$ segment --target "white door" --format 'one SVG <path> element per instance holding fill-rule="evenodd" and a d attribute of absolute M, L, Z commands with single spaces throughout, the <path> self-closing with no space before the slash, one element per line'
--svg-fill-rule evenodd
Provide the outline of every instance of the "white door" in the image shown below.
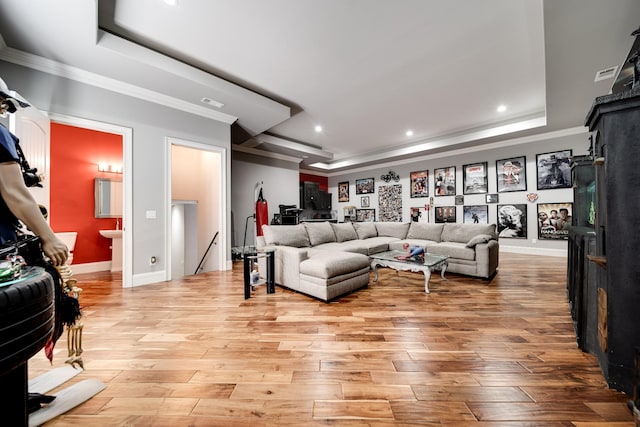
<path fill-rule="evenodd" d="M 49 146 L 50 136 L 50 120 L 35 107 L 19 110 L 10 116 L 10 129 L 20 140 L 20 145 L 27 161 L 31 168 L 37 168 L 37 173 L 44 178 L 41 182 L 42 188 L 38 187 L 31 187 L 30 190 L 36 201 L 50 210 L 49 184 L 50 172 L 50 150 Z"/>

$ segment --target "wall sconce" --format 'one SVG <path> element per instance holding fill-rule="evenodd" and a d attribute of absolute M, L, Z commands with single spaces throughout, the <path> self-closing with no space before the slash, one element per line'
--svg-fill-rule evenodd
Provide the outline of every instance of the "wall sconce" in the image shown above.
<path fill-rule="evenodd" d="M 115 165 L 104 163 L 98 163 L 98 171 L 100 172 L 104 172 L 117 173 L 122 174 L 122 166 L 120 165 Z"/>

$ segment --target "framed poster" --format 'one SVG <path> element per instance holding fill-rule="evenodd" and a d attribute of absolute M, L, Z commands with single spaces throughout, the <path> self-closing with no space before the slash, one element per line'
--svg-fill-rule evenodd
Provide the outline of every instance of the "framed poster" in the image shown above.
<path fill-rule="evenodd" d="M 527 204 L 506 204 L 504 205 L 497 205 L 497 230 L 499 238 L 527 238 Z"/>
<path fill-rule="evenodd" d="M 527 187 L 526 182 L 526 157 L 524 156 L 506 159 L 496 160 L 496 168 L 497 190 L 499 192 L 526 191 Z"/>
<path fill-rule="evenodd" d="M 450 167 L 438 168 L 434 169 L 435 191 L 435 196 L 450 196 L 456 194 L 456 169 L 454 165 Z"/>
<path fill-rule="evenodd" d="M 348 202 L 349 200 L 349 182 L 347 181 L 345 182 L 339 182 L 338 185 L 338 202 Z"/>
<path fill-rule="evenodd" d="M 462 195 L 456 195 L 455 198 L 455 205 L 464 205 L 464 196 Z"/>
<path fill-rule="evenodd" d="M 374 193 L 375 189 L 374 183 L 374 178 L 367 178 L 363 179 L 357 179 L 355 180 L 356 190 L 356 194 L 370 194 Z"/>
<path fill-rule="evenodd" d="M 486 194 L 485 197 L 486 203 L 498 203 L 499 198 L 498 194 Z"/>
<path fill-rule="evenodd" d="M 375 209 L 357 209 L 356 212 L 356 221 L 361 222 L 375 222 Z"/>
<path fill-rule="evenodd" d="M 439 206 L 435 208 L 435 223 L 445 223 L 449 222 L 454 223 L 456 222 L 456 206 Z"/>
<path fill-rule="evenodd" d="M 487 161 L 478 163 L 463 165 L 463 194 L 482 194 L 488 192 L 487 175 Z"/>
<path fill-rule="evenodd" d="M 370 207 L 370 200 L 369 196 L 362 196 L 361 199 L 361 207 L 366 208 Z"/>
<path fill-rule="evenodd" d="M 419 222 L 420 219 L 422 215 L 421 209 L 423 209 L 420 207 L 411 207 L 410 209 L 410 213 L 411 221 L 414 222 Z M 427 221 L 428 219 L 428 214 L 427 216 Z"/>
<path fill-rule="evenodd" d="M 410 197 L 414 198 L 423 197 L 429 197 L 428 180 L 429 173 L 426 169 L 425 171 L 421 171 L 411 172 L 410 175 L 411 192 Z"/>
<path fill-rule="evenodd" d="M 572 202 L 564 203 L 549 203 L 537 205 L 538 213 L 538 235 L 539 239 L 550 239 L 554 240 L 563 239 L 568 239 L 568 232 L 571 224 L 572 210 Z"/>
<path fill-rule="evenodd" d="M 463 223 L 475 223 L 488 224 L 488 205 L 471 205 L 469 206 L 463 206 Z"/>
<path fill-rule="evenodd" d="M 537 190 L 564 188 L 572 188 L 571 170 L 570 165 L 572 157 L 572 149 L 540 154 L 536 155 L 537 175 Z"/>

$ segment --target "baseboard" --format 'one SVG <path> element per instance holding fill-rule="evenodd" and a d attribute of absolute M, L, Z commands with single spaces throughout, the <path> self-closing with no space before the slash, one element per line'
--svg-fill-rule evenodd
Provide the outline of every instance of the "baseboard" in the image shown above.
<path fill-rule="evenodd" d="M 111 267 L 111 261 L 100 261 L 102 262 L 97 262 L 77 264 L 72 264 L 69 266 L 71 270 L 74 274 L 78 274 L 91 273 L 103 271 L 110 271 Z"/>
<path fill-rule="evenodd" d="M 519 246 L 512 246 L 500 245 L 500 252 L 509 253 L 514 253 L 532 255 L 546 256 L 559 257 L 567 258 L 567 249 L 562 249 L 540 248 L 525 247 Z"/>
<path fill-rule="evenodd" d="M 162 282 L 166 281 L 166 273 L 165 269 L 160 271 L 133 275 L 132 286 L 123 286 L 126 287 L 133 287 Z"/>

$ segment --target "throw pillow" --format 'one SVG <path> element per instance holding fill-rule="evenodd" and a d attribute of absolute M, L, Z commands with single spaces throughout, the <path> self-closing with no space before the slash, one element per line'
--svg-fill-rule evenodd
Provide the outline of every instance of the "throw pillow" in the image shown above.
<path fill-rule="evenodd" d="M 330 223 L 325 221 L 321 222 L 307 222 L 303 223 L 306 229 L 309 239 L 311 246 L 316 246 L 323 243 L 334 242 L 336 241 L 336 237 Z"/>
<path fill-rule="evenodd" d="M 296 225 L 264 225 L 262 227 L 266 245 L 277 245 L 297 247 L 308 247 L 310 244 L 307 232 L 303 224 Z"/>
<path fill-rule="evenodd" d="M 352 223 L 332 223 L 331 225 L 335 234 L 337 242 L 341 242 L 359 239 Z"/>
<path fill-rule="evenodd" d="M 481 234 L 476 236 L 475 236 L 468 241 L 466 245 L 467 248 L 473 248 L 478 244 L 482 243 L 486 243 L 491 240 L 492 240 L 492 236 L 488 234 Z"/>
<path fill-rule="evenodd" d="M 375 224 L 372 222 L 358 222 L 353 224 L 359 239 L 364 239 L 373 237 L 377 237 L 377 230 Z"/>

